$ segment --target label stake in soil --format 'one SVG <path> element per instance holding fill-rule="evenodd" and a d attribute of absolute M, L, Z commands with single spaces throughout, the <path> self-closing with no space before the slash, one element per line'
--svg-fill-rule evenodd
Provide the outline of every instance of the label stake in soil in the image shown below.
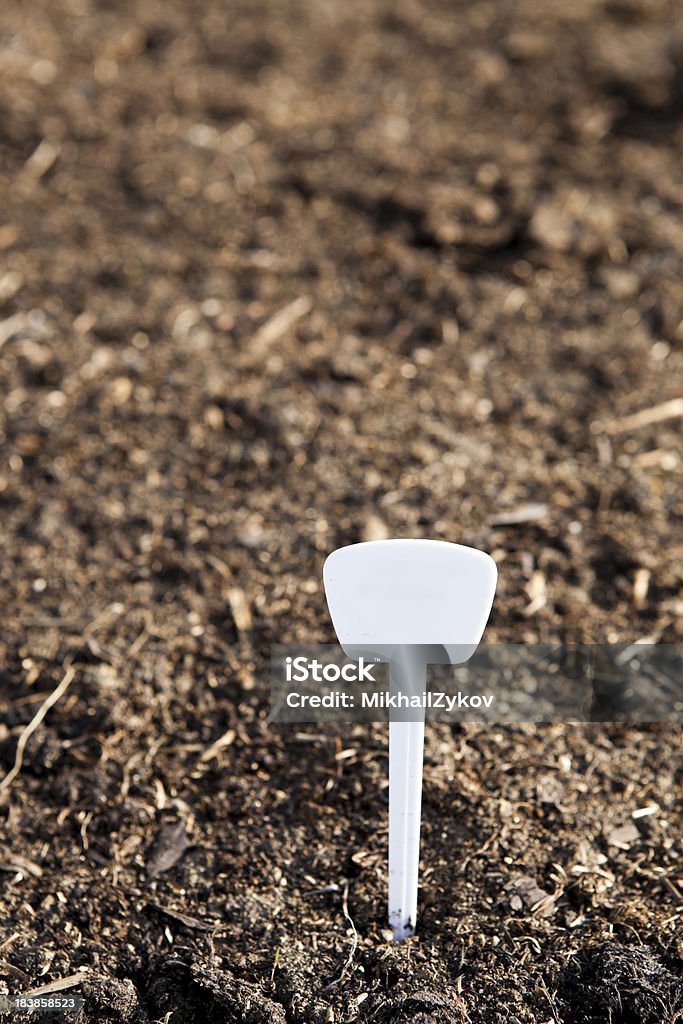
<path fill-rule="evenodd" d="M 391 694 L 421 694 L 426 686 L 428 664 L 458 664 L 466 661 L 475 651 L 490 614 L 498 574 L 494 561 L 484 552 L 457 544 L 425 540 L 382 540 L 351 545 L 331 552 L 324 565 L 324 585 L 330 613 L 341 647 L 349 658 L 388 662 Z M 424 710 L 408 709 L 391 711 L 389 742 L 389 921 L 395 940 L 401 941 L 414 933 L 416 923 L 424 731 Z"/>

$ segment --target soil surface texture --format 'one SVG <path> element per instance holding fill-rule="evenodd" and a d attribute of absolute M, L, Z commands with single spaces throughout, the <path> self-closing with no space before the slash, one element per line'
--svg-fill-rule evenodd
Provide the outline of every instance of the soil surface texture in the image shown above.
<path fill-rule="evenodd" d="M 0 598 L 0 991 L 84 999 L 66 1019 L 85 1024 L 462 1024 L 672 1024 L 683 1019 L 682 741 L 674 725 L 430 726 L 427 732 L 419 931 L 397 946 L 385 932 L 387 727 L 269 727 L 269 651 L 274 643 L 334 642 L 320 579 L 324 555 L 341 544 L 385 537 L 429 537 L 479 546 L 493 554 L 501 574 L 488 641 L 682 642 L 683 30 L 679 0 L 4 0 L 0 14 Z"/>

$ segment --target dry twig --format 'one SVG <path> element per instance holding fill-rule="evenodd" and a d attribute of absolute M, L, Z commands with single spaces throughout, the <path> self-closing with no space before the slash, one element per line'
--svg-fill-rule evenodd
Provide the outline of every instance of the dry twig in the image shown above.
<path fill-rule="evenodd" d="M 609 434 L 617 434 L 637 429 L 683 416 L 683 397 L 679 397 L 614 420 L 595 424 L 596 429 L 602 428 Z"/>
<path fill-rule="evenodd" d="M 254 336 L 252 344 L 254 350 L 263 351 L 285 334 L 295 322 L 309 312 L 312 306 L 311 300 L 307 297 L 301 296 L 280 310 L 263 325 Z"/>
<path fill-rule="evenodd" d="M 345 881 L 342 900 L 342 908 L 344 916 L 349 923 L 352 930 L 352 940 L 351 949 L 339 976 L 323 989 L 325 993 L 329 991 L 341 983 L 352 963 L 357 948 L 358 940 L 358 934 L 353 920 L 350 915 L 348 907 L 348 894 L 349 886 L 348 881 Z"/>
<path fill-rule="evenodd" d="M 21 994 L 25 997 L 33 997 L 40 996 L 67 990 L 80 984 L 85 980 L 86 972 L 77 972 L 70 975 L 30 990 L 30 991 Z"/>
<path fill-rule="evenodd" d="M 22 732 L 19 738 L 14 764 L 0 784 L 0 793 L 8 789 L 21 770 L 25 748 L 31 736 L 42 722 L 50 709 L 54 706 L 65 693 L 73 680 L 76 670 L 71 664 L 67 669 L 60 683 L 41 705 L 35 715 Z"/>

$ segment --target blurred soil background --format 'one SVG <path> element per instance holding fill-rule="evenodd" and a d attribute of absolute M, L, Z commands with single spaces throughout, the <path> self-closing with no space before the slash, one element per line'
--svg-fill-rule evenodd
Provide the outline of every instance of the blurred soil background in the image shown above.
<path fill-rule="evenodd" d="M 500 584 L 487 639 L 501 641 L 681 641 L 683 554 L 680 420 L 683 402 L 683 29 L 680 3 L 657 0 L 446 2 L 442 0 L 200 0 L 5 0 L 0 15 L 0 506 L 2 627 L 0 673 L 0 991 L 83 995 L 82 1024 L 359 1023 L 674 1024 L 682 1012 L 681 731 L 673 726 L 431 727 L 427 741 L 420 933 L 398 948 L 385 935 L 386 752 L 384 727 L 268 728 L 268 657 L 273 642 L 333 641 L 321 585 L 322 559 L 335 545 L 388 536 L 437 537 L 485 547 L 499 562 Z"/>

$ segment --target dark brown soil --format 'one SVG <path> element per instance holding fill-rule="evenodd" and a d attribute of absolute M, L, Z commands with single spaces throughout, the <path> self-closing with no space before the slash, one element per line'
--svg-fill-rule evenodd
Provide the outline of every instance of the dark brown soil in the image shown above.
<path fill-rule="evenodd" d="M 465 3 L 442 0 L 200 0 L 4 0 L 0 17 L 0 364 L 3 409 L 0 502 L 3 621 L 0 673 L 0 991 L 29 992 L 63 978 L 86 999 L 81 1021 L 123 1024 L 245 1022 L 673 1024 L 682 1014 L 681 731 L 665 726 L 430 727 L 426 757 L 420 933 L 398 948 L 385 935 L 386 737 L 383 727 L 268 728 L 268 657 L 272 642 L 333 640 L 320 583 L 323 556 L 339 544 L 388 535 L 445 538 L 487 548 L 500 564 L 500 587 L 487 637 L 497 640 L 681 640 L 683 553 L 679 403 L 683 366 L 683 38 L 678 0 L 507 0 Z M 41 724 L 23 731 L 63 680 Z"/>

